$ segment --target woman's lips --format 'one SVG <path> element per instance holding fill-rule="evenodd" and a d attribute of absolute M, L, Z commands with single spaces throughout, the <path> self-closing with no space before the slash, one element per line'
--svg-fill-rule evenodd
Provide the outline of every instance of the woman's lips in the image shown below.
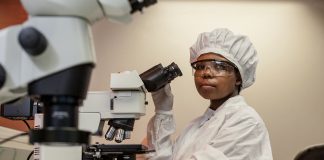
<path fill-rule="evenodd" d="M 206 89 L 206 90 L 210 89 L 214 89 L 216 87 L 212 85 L 202 85 L 200 86 L 202 89 Z"/>
<path fill-rule="evenodd" d="M 216 87 L 215 84 L 207 83 L 200 83 L 200 86 L 205 86 Z"/>

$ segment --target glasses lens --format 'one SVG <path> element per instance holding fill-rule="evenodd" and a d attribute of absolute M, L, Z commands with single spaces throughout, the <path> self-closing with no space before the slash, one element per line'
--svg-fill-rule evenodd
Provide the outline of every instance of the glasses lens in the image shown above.
<path fill-rule="evenodd" d="M 193 75 L 197 77 L 204 76 L 207 74 L 211 76 L 228 76 L 233 74 L 235 69 L 235 68 L 230 62 L 224 61 L 215 60 L 211 59 L 213 60 L 207 60 L 197 61 L 193 63 L 192 64 L 193 71 Z"/>

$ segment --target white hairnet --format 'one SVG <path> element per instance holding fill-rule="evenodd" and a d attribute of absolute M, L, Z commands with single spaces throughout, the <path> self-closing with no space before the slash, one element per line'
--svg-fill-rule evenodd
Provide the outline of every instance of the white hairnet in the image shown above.
<path fill-rule="evenodd" d="M 223 28 L 219 28 L 221 29 L 216 29 L 210 32 L 204 32 L 199 35 L 195 44 L 191 46 L 190 51 L 190 63 L 195 62 L 200 55 L 207 53 L 215 53 L 221 55 L 231 62 L 236 65 L 240 73 L 242 80 L 242 89 L 246 88 L 250 86 L 254 83 L 255 79 L 255 73 L 258 60 L 257 56 L 257 52 L 248 38 L 248 37 L 241 35 L 234 35 L 230 30 Z"/>

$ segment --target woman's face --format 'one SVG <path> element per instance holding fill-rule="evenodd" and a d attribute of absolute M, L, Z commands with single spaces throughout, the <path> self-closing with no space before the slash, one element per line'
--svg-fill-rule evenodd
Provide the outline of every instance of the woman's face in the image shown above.
<path fill-rule="evenodd" d="M 195 79 L 194 77 L 196 88 L 198 92 L 203 98 L 213 100 L 217 100 L 225 97 L 231 94 L 236 90 L 236 86 L 241 84 L 241 81 L 237 80 L 238 79 L 236 76 L 235 71 L 229 72 L 227 74 L 219 76 L 215 76 L 213 72 L 210 67 L 205 67 L 205 69 L 199 70 L 201 71 L 195 70 Z M 217 54 L 211 53 L 205 53 L 207 54 L 203 54 L 198 57 L 197 61 L 200 61 L 210 59 L 211 59 L 230 62 L 222 56 Z"/>

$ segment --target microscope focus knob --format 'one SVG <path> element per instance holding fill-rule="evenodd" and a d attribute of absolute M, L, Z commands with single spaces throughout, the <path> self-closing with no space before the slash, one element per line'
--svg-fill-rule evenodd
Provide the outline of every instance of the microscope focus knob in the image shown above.
<path fill-rule="evenodd" d="M 25 51 L 29 54 L 33 56 L 35 56 L 39 55 L 44 52 L 47 46 L 47 41 L 43 34 L 39 31 L 33 27 L 29 27 L 22 29 L 19 35 L 18 39 L 20 44 Z"/>
<path fill-rule="evenodd" d="M 0 64 L 0 90 L 2 88 L 5 82 L 6 78 L 6 72 L 3 66 Z"/>

